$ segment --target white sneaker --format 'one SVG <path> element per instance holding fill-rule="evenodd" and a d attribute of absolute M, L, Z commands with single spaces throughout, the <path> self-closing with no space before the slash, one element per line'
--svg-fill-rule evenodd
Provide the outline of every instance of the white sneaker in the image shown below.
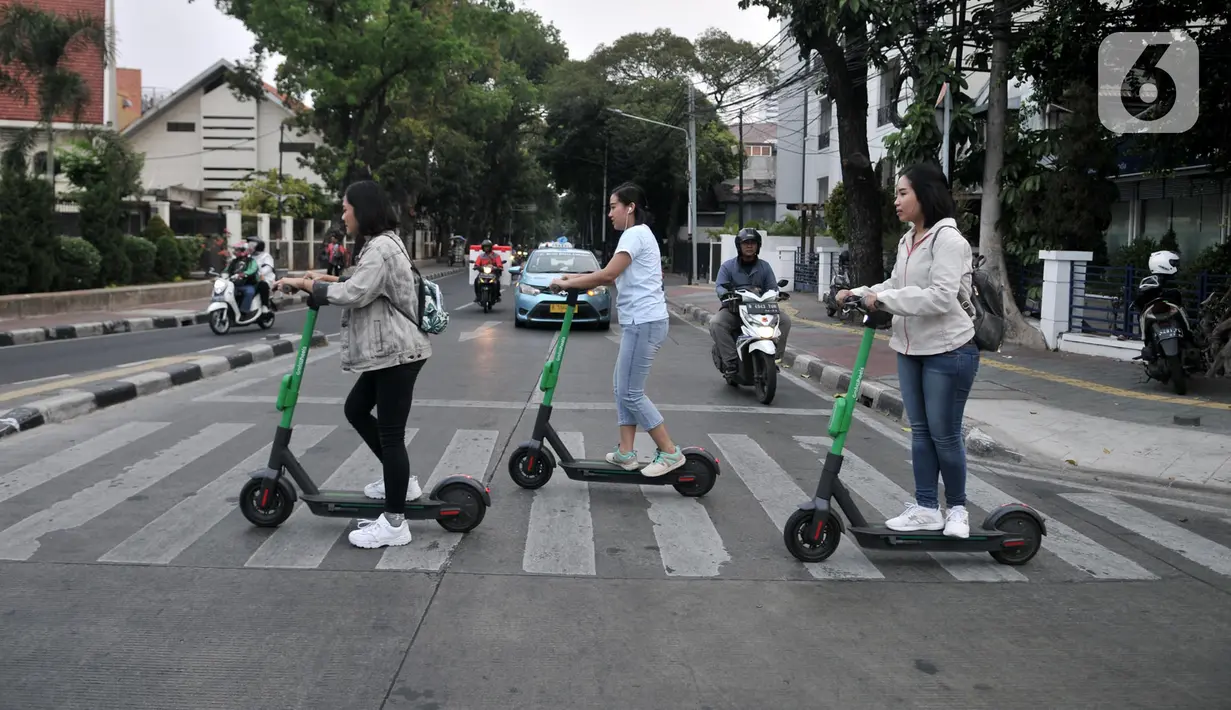
<path fill-rule="evenodd" d="M 969 537 L 969 529 L 968 514 L 964 506 L 956 506 L 948 509 L 943 534 L 947 536 L 955 537 L 964 539 Z"/>
<path fill-rule="evenodd" d="M 383 479 L 381 479 L 364 487 L 364 493 L 367 497 L 380 500 L 385 499 L 385 485 Z M 409 481 L 407 492 L 406 500 L 411 501 L 416 500 L 423 494 L 416 477 L 412 476 Z"/>
<path fill-rule="evenodd" d="M 357 529 L 349 533 L 348 538 L 351 544 L 361 548 L 370 549 L 388 546 L 402 546 L 411 542 L 411 535 L 407 521 L 403 520 L 400 527 L 393 527 L 383 514 L 374 520 L 360 520 Z"/>
<path fill-rule="evenodd" d="M 885 522 L 885 526 L 892 530 L 901 532 L 922 531 L 939 531 L 945 528 L 945 521 L 938 509 L 922 507 L 913 502 L 909 502 L 902 514 Z"/>

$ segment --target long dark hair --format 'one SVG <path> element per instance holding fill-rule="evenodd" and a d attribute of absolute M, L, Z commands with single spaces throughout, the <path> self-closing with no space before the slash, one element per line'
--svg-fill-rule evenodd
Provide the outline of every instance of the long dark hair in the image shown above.
<path fill-rule="evenodd" d="M 943 218 L 956 218 L 956 207 L 948 181 L 940 167 L 933 162 L 911 165 L 901 173 L 911 184 L 924 217 L 924 228 L 930 228 Z"/>
<path fill-rule="evenodd" d="M 350 184 L 345 193 L 345 199 L 350 204 L 357 223 L 357 233 L 353 235 L 355 239 L 354 249 L 356 254 L 360 252 L 368 239 L 388 231 L 396 231 L 400 223 L 392 203 L 387 194 L 375 181 L 363 180 Z"/>
<path fill-rule="evenodd" d="M 627 206 L 634 205 L 633 220 L 635 225 L 644 225 L 649 226 L 653 221 L 653 217 L 649 210 L 644 190 L 633 182 L 625 182 L 614 189 L 612 193 L 620 204 Z"/>

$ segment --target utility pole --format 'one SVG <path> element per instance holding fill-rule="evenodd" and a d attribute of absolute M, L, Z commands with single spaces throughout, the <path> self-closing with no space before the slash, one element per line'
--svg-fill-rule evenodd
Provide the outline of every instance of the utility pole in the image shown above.
<path fill-rule="evenodd" d="M 739 229 L 742 230 L 744 226 L 744 168 L 745 152 L 743 136 L 743 108 L 741 107 L 739 111 L 739 155 L 740 161 L 738 191 L 738 207 L 739 211 L 738 224 Z"/>
<path fill-rule="evenodd" d="M 689 88 L 689 118 L 688 139 L 689 161 L 689 228 L 691 247 L 691 275 L 690 284 L 697 282 L 697 245 L 696 234 L 697 228 L 696 201 L 697 197 L 696 152 L 695 97 L 695 89 L 690 81 Z"/>
<path fill-rule="evenodd" d="M 801 174 L 800 201 L 801 205 L 806 204 L 806 167 L 808 147 L 807 147 L 809 116 L 808 110 L 812 92 L 806 88 L 803 94 L 803 127 L 801 143 Z M 806 208 L 801 210 L 802 227 L 801 232 L 801 254 L 804 263 L 809 263 L 809 255 L 807 251 L 807 239 L 809 218 L 809 213 Z M 809 51 L 805 66 L 805 77 L 810 87 L 811 56 Z"/>
<path fill-rule="evenodd" d="M 600 250 L 605 256 L 607 252 L 606 237 L 606 230 L 607 218 L 605 214 L 608 203 L 607 171 L 608 149 L 609 136 L 606 136 L 604 146 L 603 175 L 603 183 L 602 194 L 600 197 L 600 219 L 602 226 L 602 240 L 600 246 Z M 593 243 L 589 246 L 593 250 Z"/>

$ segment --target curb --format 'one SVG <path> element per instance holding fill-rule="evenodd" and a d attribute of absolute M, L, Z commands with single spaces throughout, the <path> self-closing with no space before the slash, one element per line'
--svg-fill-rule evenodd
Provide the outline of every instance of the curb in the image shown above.
<path fill-rule="evenodd" d="M 51 341 L 79 339 L 122 333 L 133 333 L 159 329 L 182 327 L 209 323 L 208 312 L 202 311 L 197 313 L 179 316 L 144 317 L 20 329 L 0 332 L 0 347 L 30 344 Z M 285 305 L 296 305 L 306 302 L 307 294 L 300 293 L 277 299 L 279 309 Z M 437 279 L 463 272 L 464 268 L 456 268 L 436 273 L 424 274 L 424 278 Z"/>
<path fill-rule="evenodd" d="M 258 363 L 297 351 L 301 337 L 295 336 L 290 339 L 279 339 L 271 343 L 245 347 L 226 355 L 203 356 L 192 361 L 170 365 L 164 369 L 144 372 L 120 379 L 95 383 L 78 388 L 63 390 L 55 396 L 21 405 L 0 415 L 0 438 L 39 427 L 45 424 L 65 421 L 98 410 Z M 315 331 L 312 338 L 312 346 L 316 347 L 329 344 L 323 332 Z"/>
<path fill-rule="evenodd" d="M 848 390 L 852 373 L 850 369 L 844 368 L 788 346 L 782 357 L 783 365 L 815 381 L 826 391 L 843 391 Z M 899 422 L 908 424 L 900 392 L 895 388 L 864 379 L 861 383 L 857 396 L 859 404 Z M 963 423 L 963 435 L 968 453 L 985 459 L 1002 460 L 1020 464 L 1024 457 L 997 441 L 980 428 L 981 424 L 967 417 Z M 702 326 L 708 326 L 712 314 L 708 311 L 690 304 L 684 304 L 668 301 L 670 308 L 677 316 Z"/>

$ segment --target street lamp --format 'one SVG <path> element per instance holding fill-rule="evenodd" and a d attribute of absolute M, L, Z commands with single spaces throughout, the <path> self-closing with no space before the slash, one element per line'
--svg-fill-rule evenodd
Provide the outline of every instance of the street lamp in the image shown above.
<path fill-rule="evenodd" d="M 696 203 L 696 154 L 694 96 L 694 88 L 690 84 L 689 89 L 689 125 L 687 129 L 631 114 L 617 108 L 610 108 L 606 110 L 621 116 L 665 127 L 685 133 L 688 152 L 689 190 L 689 208 L 688 212 L 691 255 L 691 273 L 689 284 L 697 282 Z"/>

